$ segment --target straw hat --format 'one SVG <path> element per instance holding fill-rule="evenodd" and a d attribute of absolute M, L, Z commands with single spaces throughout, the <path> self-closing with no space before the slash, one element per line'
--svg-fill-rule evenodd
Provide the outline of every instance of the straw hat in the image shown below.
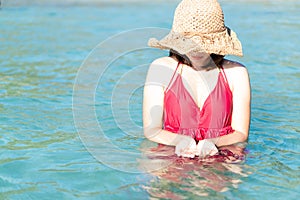
<path fill-rule="evenodd" d="M 224 25 L 224 16 L 220 4 L 215 0 L 182 0 L 175 11 L 172 29 L 169 34 L 160 40 L 151 37 L 148 43 L 149 46 L 162 49 L 173 49 L 181 54 L 185 54 L 193 51 L 211 53 L 222 55 L 232 54 L 233 55 L 242 56 L 242 46 L 236 34 L 230 29 Z"/>

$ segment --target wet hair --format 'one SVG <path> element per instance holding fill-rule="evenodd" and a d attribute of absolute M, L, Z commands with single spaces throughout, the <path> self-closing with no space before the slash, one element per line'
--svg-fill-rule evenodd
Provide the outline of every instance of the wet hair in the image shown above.
<path fill-rule="evenodd" d="M 180 54 L 176 51 L 172 49 L 169 52 L 169 57 L 175 57 L 177 61 L 187 65 L 191 67 L 193 67 L 191 62 L 189 58 L 185 55 Z M 209 70 L 215 68 L 215 66 L 219 67 L 222 65 L 224 58 L 224 56 L 222 55 L 214 54 L 210 54 L 211 59 L 212 59 L 216 66 L 209 64 L 209 66 L 207 66 L 207 70 Z"/>

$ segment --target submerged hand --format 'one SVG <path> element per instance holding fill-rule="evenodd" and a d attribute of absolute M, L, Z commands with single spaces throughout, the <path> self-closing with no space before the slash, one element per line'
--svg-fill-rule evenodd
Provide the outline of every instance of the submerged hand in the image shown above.
<path fill-rule="evenodd" d="M 211 156 L 216 154 L 217 152 L 218 154 L 218 150 L 214 143 L 209 140 L 203 139 L 205 140 L 200 140 L 197 145 L 197 151 L 196 155 L 200 157 L 205 157 L 209 155 Z"/>
<path fill-rule="evenodd" d="M 196 144 L 195 140 L 194 139 L 190 137 L 186 137 L 177 144 L 175 148 L 175 154 L 178 156 L 193 158 L 195 157 L 197 151 Z"/>

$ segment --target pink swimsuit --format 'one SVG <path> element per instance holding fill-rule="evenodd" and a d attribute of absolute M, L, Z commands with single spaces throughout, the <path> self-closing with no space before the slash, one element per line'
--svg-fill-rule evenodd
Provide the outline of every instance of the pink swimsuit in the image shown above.
<path fill-rule="evenodd" d="M 201 110 L 197 105 L 185 87 L 180 74 L 176 73 L 180 63 L 178 63 L 177 67 L 172 77 L 168 86 L 165 91 L 164 102 L 164 129 L 175 133 L 192 136 L 197 141 L 209 138 L 213 138 L 229 134 L 234 131 L 231 126 L 232 110 L 233 105 L 232 98 L 232 94 L 223 68 L 221 67 L 216 85 L 205 101 Z"/>

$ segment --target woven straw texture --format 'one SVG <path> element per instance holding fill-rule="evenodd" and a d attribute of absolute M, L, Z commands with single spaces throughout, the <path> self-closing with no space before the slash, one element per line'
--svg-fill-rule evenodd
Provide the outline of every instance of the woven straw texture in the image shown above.
<path fill-rule="evenodd" d="M 239 56 L 243 56 L 241 43 L 234 32 L 224 25 L 224 16 L 220 4 L 215 0 L 183 0 L 177 7 L 175 11 L 172 29 L 170 33 L 162 39 L 158 40 L 151 37 L 147 44 L 152 47 L 163 49 L 173 49 L 181 54 L 185 54 L 193 51 L 211 53 L 222 55 L 230 54 Z"/>

